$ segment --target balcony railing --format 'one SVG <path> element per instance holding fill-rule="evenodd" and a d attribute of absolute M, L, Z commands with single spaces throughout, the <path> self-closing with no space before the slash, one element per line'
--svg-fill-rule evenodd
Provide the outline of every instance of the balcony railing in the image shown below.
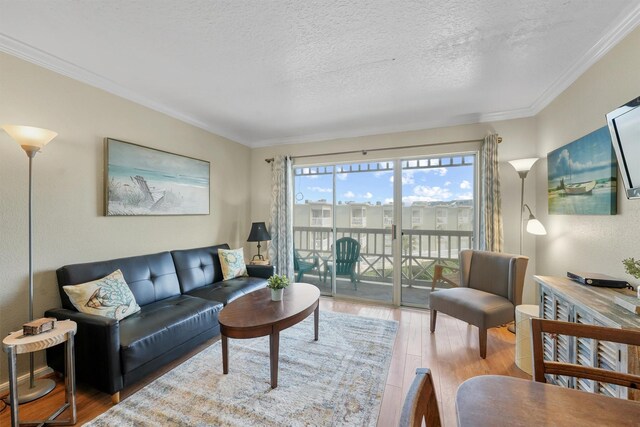
<path fill-rule="evenodd" d="M 423 284 L 431 283 L 434 263 L 443 263 L 457 266 L 459 250 L 473 247 L 473 231 L 437 230 L 402 230 L 402 246 L 401 265 L 403 284 L 411 285 Z M 355 269 L 361 280 L 387 282 L 392 282 L 393 272 L 392 236 L 390 228 L 337 228 L 336 238 L 351 237 L 361 243 L 360 258 Z M 317 256 L 321 259 L 330 258 L 333 242 L 333 233 L 331 227 L 308 227 L 294 227 L 294 246 L 303 257 L 310 260 Z"/>

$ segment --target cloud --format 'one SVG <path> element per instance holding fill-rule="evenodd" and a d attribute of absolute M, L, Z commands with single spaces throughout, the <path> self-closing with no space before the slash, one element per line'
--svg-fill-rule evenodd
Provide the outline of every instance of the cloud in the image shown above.
<path fill-rule="evenodd" d="M 413 188 L 414 194 L 407 196 L 402 197 L 403 204 L 410 205 L 415 202 L 426 202 L 439 201 L 452 200 L 453 194 L 448 188 L 424 186 L 419 185 Z"/>
<path fill-rule="evenodd" d="M 347 191 L 347 192 L 343 194 L 343 197 L 348 198 L 355 198 L 355 194 L 351 191 Z"/>
<path fill-rule="evenodd" d="M 373 196 L 374 195 L 370 192 L 367 192 L 363 195 L 361 195 L 362 198 L 367 199 L 371 199 Z"/>
<path fill-rule="evenodd" d="M 410 185 L 415 184 L 414 173 L 416 172 L 413 170 L 402 171 L 402 185 Z M 392 184 L 394 181 L 394 176 L 391 176 L 389 180 Z"/>
<path fill-rule="evenodd" d="M 471 187 L 471 183 L 469 181 L 465 180 L 463 180 L 460 184 L 460 189 L 470 189 Z"/>
<path fill-rule="evenodd" d="M 453 194 L 450 190 L 446 188 L 425 186 L 419 185 L 414 188 L 414 195 L 427 198 L 429 200 L 435 201 L 438 200 L 446 200 L 451 198 Z"/>
<path fill-rule="evenodd" d="M 346 173 L 339 173 L 335 175 L 337 179 L 342 181 L 346 181 L 348 177 L 348 174 Z"/>
<path fill-rule="evenodd" d="M 329 188 L 325 188 L 316 186 L 312 187 L 307 187 L 308 190 L 323 193 L 331 193 L 333 189 Z"/>
<path fill-rule="evenodd" d="M 449 169 L 442 167 L 438 167 L 440 168 L 423 169 L 421 170 L 425 173 L 433 173 L 438 175 L 439 176 L 444 176 L 447 174 L 448 170 Z"/>
<path fill-rule="evenodd" d="M 458 193 L 457 197 L 455 198 L 458 200 L 469 200 L 473 199 L 473 193 L 469 192 L 465 193 Z"/>
<path fill-rule="evenodd" d="M 446 181 L 444 184 L 444 186 L 449 186 L 453 183 L 450 181 Z"/>

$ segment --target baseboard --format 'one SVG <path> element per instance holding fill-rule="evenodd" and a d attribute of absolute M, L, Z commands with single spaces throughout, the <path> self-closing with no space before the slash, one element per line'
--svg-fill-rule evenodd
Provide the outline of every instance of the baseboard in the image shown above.
<path fill-rule="evenodd" d="M 54 372 L 52 368 L 46 366 L 35 370 L 33 375 L 37 378 L 42 377 L 50 374 Z M 4 395 L 9 392 L 9 381 L 0 384 L 0 394 Z M 21 384 L 21 383 L 29 380 L 29 372 L 18 377 L 18 383 Z"/>

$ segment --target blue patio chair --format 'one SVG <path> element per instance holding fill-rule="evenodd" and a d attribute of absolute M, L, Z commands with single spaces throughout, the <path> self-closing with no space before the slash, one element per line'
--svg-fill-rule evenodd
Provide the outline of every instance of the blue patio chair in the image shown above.
<path fill-rule="evenodd" d="M 302 257 L 300 255 L 297 250 L 294 249 L 294 271 L 297 272 L 296 278 L 296 282 L 301 282 L 304 274 L 309 272 L 313 270 L 313 269 L 317 269 L 318 273 L 318 279 L 321 279 L 319 267 L 319 260 L 317 256 L 314 256 L 312 262 L 307 261 Z"/>
<path fill-rule="evenodd" d="M 335 244 L 336 252 L 336 270 L 335 272 L 336 276 L 349 276 L 351 281 L 354 285 L 354 286 L 357 291 L 357 281 L 356 266 L 359 259 L 360 249 L 360 243 L 355 239 L 348 237 L 344 237 L 337 240 Z M 324 259 L 324 282 L 326 282 L 327 274 L 331 275 L 332 273 L 334 262 L 330 259 Z"/>

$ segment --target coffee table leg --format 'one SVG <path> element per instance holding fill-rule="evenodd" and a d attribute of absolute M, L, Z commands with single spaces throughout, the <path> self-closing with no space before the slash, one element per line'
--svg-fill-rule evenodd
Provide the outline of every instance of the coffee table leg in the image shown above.
<path fill-rule="evenodd" d="M 314 328 L 315 338 L 314 336 L 315 341 L 318 341 L 319 335 L 319 305 L 318 305 L 315 310 L 314 313 Z"/>
<path fill-rule="evenodd" d="M 270 367 L 271 385 L 272 390 L 277 387 L 278 377 L 278 370 L 279 348 L 279 331 L 274 331 L 270 336 Z"/>
<path fill-rule="evenodd" d="M 224 335 L 221 336 L 222 342 L 222 349 L 223 369 L 223 374 L 228 374 L 228 338 Z"/>

